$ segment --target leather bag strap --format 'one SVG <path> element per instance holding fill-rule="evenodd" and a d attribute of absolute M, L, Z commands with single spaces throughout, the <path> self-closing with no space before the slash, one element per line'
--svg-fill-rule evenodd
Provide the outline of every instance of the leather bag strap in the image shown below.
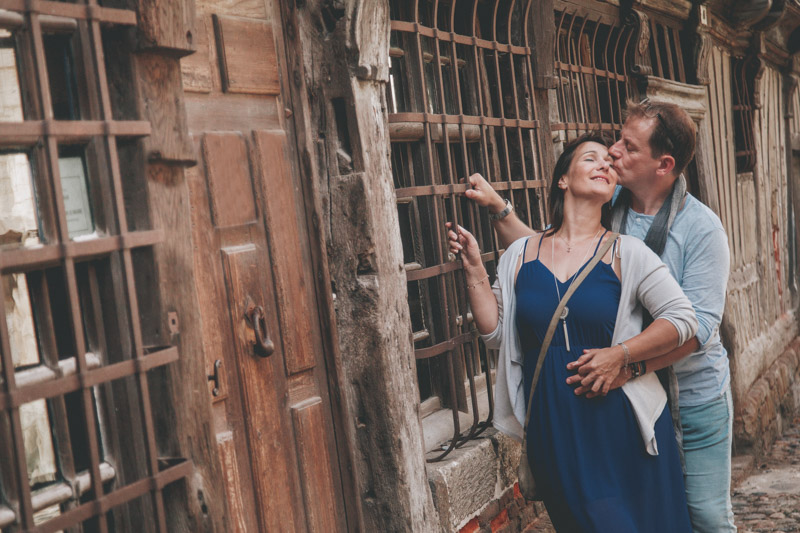
<path fill-rule="evenodd" d="M 582 282 L 605 255 L 619 236 L 619 233 L 612 233 L 607 240 L 586 266 L 572 283 L 567 291 L 561 299 L 552 317 L 547 331 L 541 347 L 532 382 L 531 389 L 527 405 L 523 436 L 523 445 L 527 437 L 527 428 L 531 413 L 532 401 L 543 363 L 553 337 L 560 316 L 569 299 Z"/>

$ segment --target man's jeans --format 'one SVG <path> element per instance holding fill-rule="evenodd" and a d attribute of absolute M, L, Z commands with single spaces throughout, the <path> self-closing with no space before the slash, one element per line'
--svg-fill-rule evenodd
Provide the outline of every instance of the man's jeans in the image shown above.
<path fill-rule="evenodd" d="M 736 531 L 731 504 L 730 491 L 733 412 L 730 388 L 720 398 L 702 406 L 684 407 L 680 409 L 686 472 L 686 493 L 692 525 L 695 533 L 719 533 Z"/>

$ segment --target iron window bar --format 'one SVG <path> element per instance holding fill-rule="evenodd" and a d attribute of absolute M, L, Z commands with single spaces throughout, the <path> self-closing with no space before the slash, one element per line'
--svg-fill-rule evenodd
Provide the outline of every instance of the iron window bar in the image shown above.
<path fill-rule="evenodd" d="M 34 513 L 56 505 L 60 505 L 73 499 L 77 500 L 90 490 L 90 475 L 88 471 L 83 471 L 73 478 L 74 487 L 65 482 L 57 482 L 35 491 L 32 494 L 32 506 Z M 0 504 L 0 527 L 7 527 L 14 524 L 16 517 L 14 510 L 7 506 Z M 103 461 L 99 467 L 103 483 L 107 483 L 115 478 L 116 473 L 112 465 Z"/>
<path fill-rule="evenodd" d="M 740 173 L 750 172 L 754 170 L 757 159 L 757 153 L 755 148 L 754 129 L 754 81 L 756 74 L 752 57 L 731 58 L 732 68 L 731 82 L 732 88 L 732 116 L 734 128 L 736 171 Z"/>
<path fill-rule="evenodd" d="M 412 3 L 393 2 L 391 56 L 393 69 L 388 90 L 390 103 L 389 126 L 395 182 L 403 236 L 416 357 L 418 365 L 436 365 L 441 360 L 446 368 L 443 378 L 450 395 L 441 398 L 453 412 L 453 435 L 442 452 L 428 461 L 439 461 L 490 426 L 493 414 L 492 365 L 488 352 L 479 345 L 468 308 L 465 279 L 460 262 L 448 254 L 444 223 L 449 220 L 471 229 L 485 250 L 495 250 L 482 256 L 491 274 L 500 254 L 487 215 L 460 199 L 468 187 L 460 180 L 475 171 L 481 172 L 497 190 L 508 192 L 521 218 L 538 227 L 544 226 L 545 210 L 541 192 L 547 183 L 540 178 L 539 120 L 535 102 L 528 23 L 532 15 L 532 0 L 479 2 L 442 2 L 436 0 L 416 0 Z M 489 403 L 486 419 L 480 419 L 475 378 L 483 365 Z M 464 395 L 468 385 L 473 421 L 463 433 L 459 425 L 459 405 L 468 403 Z"/>
<path fill-rule="evenodd" d="M 563 131 L 566 139 L 570 140 L 587 131 L 607 131 L 615 135 L 620 131 L 623 123 L 622 114 L 627 97 L 629 80 L 627 55 L 633 32 L 630 28 L 621 24 L 619 18 L 602 13 L 592 13 L 588 9 L 563 2 L 556 2 L 555 17 L 555 73 L 557 81 L 558 121 L 550 126 L 553 131 Z"/>
<path fill-rule="evenodd" d="M 0 506 L 0 527 L 15 526 L 23 530 L 52 531 L 70 528 L 92 518 L 100 532 L 109 531 L 108 511 L 148 495 L 155 511 L 154 524 L 158 531 L 167 532 L 162 490 L 165 486 L 189 475 L 193 469 L 189 460 L 158 458 L 147 372 L 176 360 L 179 355 L 174 347 L 151 348 L 144 345 L 132 255 L 135 250 L 151 247 L 164 238 L 160 231 L 136 231 L 128 228 L 117 142 L 150 134 L 148 122 L 114 120 L 105 66 L 101 25 L 135 26 L 137 22 L 134 11 L 102 7 L 94 0 L 81 4 L 36 0 L 4 0 L 0 12 L 0 28 L 25 30 L 19 38 L 25 49 L 18 57 L 26 78 L 18 80 L 27 87 L 25 121 L 0 123 L 0 146 L 32 147 L 41 155 L 34 179 L 38 215 L 44 238 L 41 245 L 3 248 L 0 254 L 0 274 L 26 274 L 46 321 L 36 326 L 40 354 L 45 360 L 37 368 L 17 370 L 12 356 L 8 322 L 0 320 L 0 359 L 2 363 L 0 404 L 7 426 L 7 462 L 1 470 L 5 503 Z M 135 384 L 139 402 L 135 408 L 143 426 L 142 437 L 145 443 L 146 475 L 121 487 L 104 487 L 118 475 L 101 457 L 101 445 L 96 410 L 95 388 L 129 377 Z M 69 230 L 59 167 L 60 147 L 95 141 L 102 153 L 96 161 L 110 177 L 98 190 L 92 191 L 109 210 L 97 216 L 106 218 L 103 231 L 87 239 L 72 238 Z M 95 120 L 62 120 L 54 114 L 43 32 L 81 30 L 79 45 L 87 83 L 97 100 L 93 105 Z M 60 453 L 62 481 L 34 491 L 29 483 L 19 406 L 30 401 L 50 400 L 58 413 L 55 432 L 66 433 Z M 130 338 L 130 359 L 108 363 L 87 349 L 92 336 L 103 336 L 103 309 L 95 261 L 113 259 L 122 278 L 114 282 L 119 289 L 118 311 L 127 321 L 122 326 Z M 66 304 L 64 325 L 74 356 L 58 361 L 53 323 L 55 317 L 49 305 L 49 281 L 43 273 L 47 268 L 59 270 Z M 64 418 L 64 397 L 69 394 L 78 399 L 84 427 L 75 431 L 87 450 L 88 468 L 74 473 L 68 423 Z M 40 525 L 33 520 L 40 508 L 77 500 L 59 510 L 60 514 Z M 6 300 L 0 297 L 0 316 L 7 317 Z M 78 278 L 86 273 L 89 287 L 79 286 Z M 86 312 L 95 319 L 90 325 L 85 318 Z"/>
<path fill-rule="evenodd" d="M 655 75 L 662 78 L 686 84 L 686 76 L 684 67 L 682 45 L 680 35 L 682 28 L 682 22 L 661 17 L 657 14 L 648 12 L 651 36 L 648 47 Z"/>

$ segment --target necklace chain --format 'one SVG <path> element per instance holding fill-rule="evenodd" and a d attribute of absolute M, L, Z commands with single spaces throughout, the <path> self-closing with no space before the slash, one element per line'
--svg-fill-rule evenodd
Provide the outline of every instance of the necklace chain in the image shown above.
<path fill-rule="evenodd" d="M 577 270 L 565 283 L 567 283 L 567 290 L 583 265 L 587 257 L 592 244 L 603 229 L 602 227 L 592 238 L 589 242 L 589 244 Z M 559 303 L 561 299 L 560 291 L 558 285 L 558 280 L 555 273 L 556 269 L 556 259 L 554 251 L 554 238 L 551 242 L 551 254 L 553 262 L 553 275 Z"/>
<path fill-rule="evenodd" d="M 580 263 L 580 265 L 576 271 L 567 281 L 567 291 L 584 264 L 593 243 L 598 234 L 602 231 L 602 227 L 590 240 L 583 258 Z M 563 329 L 564 333 L 565 347 L 568 352 L 570 351 L 570 346 L 566 320 L 570 309 L 565 305 L 559 318 L 562 322 Z M 558 280 L 555 273 L 556 267 L 554 248 L 555 237 L 551 241 L 551 252 L 553 264 L 553 272 L 554 282 L 556 289 L 559 304 L 561 300 L 560 291 L 558 285 Z M 567 242 L 568 250 L 568 254 L 570 249 Z"/>
<path fill-rule="evenodd" d="M 557 234 L 558 237 L 563 241 L 567 248 L 567 254 L 571 253 L 573 245 L 573 243 L 564 238 L 561 234 Z M 576 241 L 580 243 L 580 240 Z M 594 237 L 592 237 L 593 241 Z"/>

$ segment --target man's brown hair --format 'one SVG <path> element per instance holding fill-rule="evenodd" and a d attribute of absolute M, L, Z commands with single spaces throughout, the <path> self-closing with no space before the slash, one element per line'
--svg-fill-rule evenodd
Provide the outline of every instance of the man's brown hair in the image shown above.
<path fill-rule="evenodd" d="M 675 104 L 659 102 L 653 102 L 646 99 L 640 103 L 636 103 L 631 100 L 627 101 L 626 120 L 637 119 L 644 119 L 653 120 L 654 126 L 649 142 L 653 157 L 659 157 L 666 154 L 671 155 L 675 161 L 674 173 L 677 177 L 684 171 L 694 155 L 696 139 L 696 127 L 694 122 L 685 111 Z"/>

